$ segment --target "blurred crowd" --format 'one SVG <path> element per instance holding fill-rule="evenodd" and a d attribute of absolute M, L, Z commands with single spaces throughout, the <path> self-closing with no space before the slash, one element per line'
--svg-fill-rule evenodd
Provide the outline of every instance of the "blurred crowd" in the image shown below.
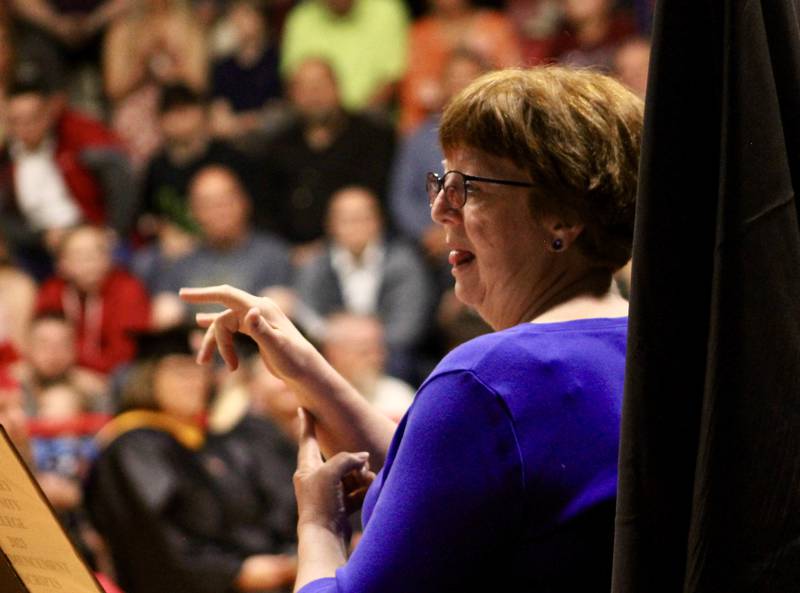
<path fill-rule="evenodd" d="M 160 351 L 155 337 L 184 333 L 198 311 L 177 298 L 179 287 L 228 284 L 275 299 L 359 392 L 397 421 L 403 416 L 419 383 L 445 351 L 489 329 L 454 297 L 443 234 L 431 221 L 424 183 L 426 171 L 441 171 L 443 158 L 437 143 L 438 115 L 447 100 L 486 70 L 557 62 L 602 69 L 643 95 L 647 78 L 651 0 L 574 0 L 230 0 L 10 0 L 0 3 L 0 421 L 26 454 L 42 487 L 96 570 L 120 577 L 131 593 L 145 589 L 114 545 L 113 523 L 123 521 L 102 493 L 136 490 L 113 482 L 109 468 L 95 471 L 90 497 L 85 488 L 91 470 L 131 428 L 121 418 L 135 427 L 201 418 L 201 446 L 173 432 L 180 449 L 203 451 L 197 470 L 217 476 L 209 490 L 212 499 L 237 500 L 217 530 L 206 524 L 193 535 L 205 544 L 183 550 L 184 560 L 200 558 L 210 544 L 237 551 L 232 561 L 209 553 L 209 566 L 225 567 L 221 581 L 205 573 L 191 593 L 212 586 L 242 590 L 277 590 L 291 583 L 292 522 L 291 483 L 295 406 L 290 389 L 263 369 L 256 356 L 234 374 L 218 368 L 197 378 L 170 358 L 192 350 Z M 254 471 L 253 451 L 274 450 L 268 471 Z M 200 399 L 177 411 L 165 401 L 192 390 Z M 247 524 L 269 525 L 269 535 L 248 533 Z M 163 536 L 168 551 L 173 535 L 149 533 L 150 542 Z M 135 463 L 121 453 L 113 464 Z"/>

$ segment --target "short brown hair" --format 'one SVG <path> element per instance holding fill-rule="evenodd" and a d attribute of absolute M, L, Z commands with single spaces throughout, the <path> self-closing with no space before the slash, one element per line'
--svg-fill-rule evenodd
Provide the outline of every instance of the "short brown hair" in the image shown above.
<path fill-rule="evenodd" d="M 643 115 L 642 100 L 612 78 L 592 70 L 555 66 L 544 66 L 526 70 L 512 69 L 489 73 L 477 79 L 451 101 L 444 111 L 439 133 L 440 141 L 445 152 L 458 147 L 472 147 L 501 158 L 507 158 L 529 173 L 534 185 L 531 202 L 532 212 L 560 215 L 570 222 L 582 222 L 585 228 L 575 243 L 590 260 L 600 266 L 618 269 L 630 259 Z"/>

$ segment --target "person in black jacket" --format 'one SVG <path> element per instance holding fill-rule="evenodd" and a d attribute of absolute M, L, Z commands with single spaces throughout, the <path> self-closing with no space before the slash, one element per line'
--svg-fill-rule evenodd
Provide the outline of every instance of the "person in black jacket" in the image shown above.
<path fill-rule="evenodd" d="M 210 375 L 195 365 L 184 329 L 147 335 L 140 343 L 140 353 L 147 357 L 134 365 L 124 387 L 122 410 L 97 436 L 102 450 L 91 471 L 86 485 L 86 504 L 90 517 L 110 548 L 118 582 L 127 593 L 224 593 L 275 590 L 292 583 L 295 563 L 293 557 L 282 553 L 284 543 L 267 521 L 263 521 L 260 537 L 246 539 L 239 528 L 266 508 L 250 497 L 230 497 L 231 489 L 219 488 L 222 483 L 242 485 L 244 495 L 251 486 L 236 468 L 217 457 L 208 457 L 205 432 L 197 420 L 204 414 L 210 390 Z"/>

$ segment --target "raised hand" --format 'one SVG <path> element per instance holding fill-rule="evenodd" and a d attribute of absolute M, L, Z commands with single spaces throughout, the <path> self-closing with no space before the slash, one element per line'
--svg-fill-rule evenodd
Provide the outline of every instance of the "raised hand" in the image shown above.
<path fill-rule="evenodd" d="M 232 370 L 236 369 L 239 363 L 233 344 L 233 336 L 237 331 L 248 335 L 258 344 L 262 359 L 271 372 L 283 380 L 295 382 L 301 379 L 302 375 L 311 371 L 312 362 L 319 362 L 321 356 L 274 302 L 266 297 L 258 297 L 228 285 L 201 288 L 182 288 L 179 296 L 188 303 L 218 304 L 228 308 L 220 313 L 203 313 L 196 315 L 199 326 L 207 328 L 198 356 L 198 362 L 206 363 L 211 360 L 214 350 L 218 349 L 227 366 Z"/>
<path fill-rule="evenodd" d="M 230 369 L 235 370 L 239 363 L 233 344 L 233 336 L 237 331 L 250 336 L 257 343 L 262 361 L 273 374 L 284 381 L 294 391 L 303 407 L 313 414 L 318 424 L 316 433 L 324 451 L 333 460 L 337 452 L 362 450 L 370 452 L 372 467 L 378 470 L 382 465 L 396 425 L 365 400 L 324 358 L 271 299 L 252 295 L 234 287 L 225 285 L 205 288 L 184 288 L 179 292 L 182 299 L 191 303 L 223 305 L 227 309 L 219 313 L 199 314 L 196 319 L 201 326 L 207 328 L 198 356 L 198 363 L 209 363 L 216 348 Z"/>

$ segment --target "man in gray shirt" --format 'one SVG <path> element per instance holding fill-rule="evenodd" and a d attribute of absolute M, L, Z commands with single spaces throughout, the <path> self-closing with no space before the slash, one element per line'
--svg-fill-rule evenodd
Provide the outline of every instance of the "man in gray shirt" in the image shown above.
<path fill-rule="evenodd" d="M 189 189 L 189 205 L 191 214 L 202 231 L 201 243 L 194 251 L 179 261 L 161 278 L 156 281 L 156 294 L 153 305 L 153 321 L 159 328 L 190 321 L 189 316 L 203 309 L 188 308 L 176 295 L 181 287 L 205 286 L 223 284 L 234 285 L 254 294 L 260 294 L 273 287 L 289 285 L 291 280 L 291 267 L 287 245 L 276 236 L 251 230 L 251 202 L 233 170 L 217 165 L 211 165 L 200 170 L 192 179 Z"/>

